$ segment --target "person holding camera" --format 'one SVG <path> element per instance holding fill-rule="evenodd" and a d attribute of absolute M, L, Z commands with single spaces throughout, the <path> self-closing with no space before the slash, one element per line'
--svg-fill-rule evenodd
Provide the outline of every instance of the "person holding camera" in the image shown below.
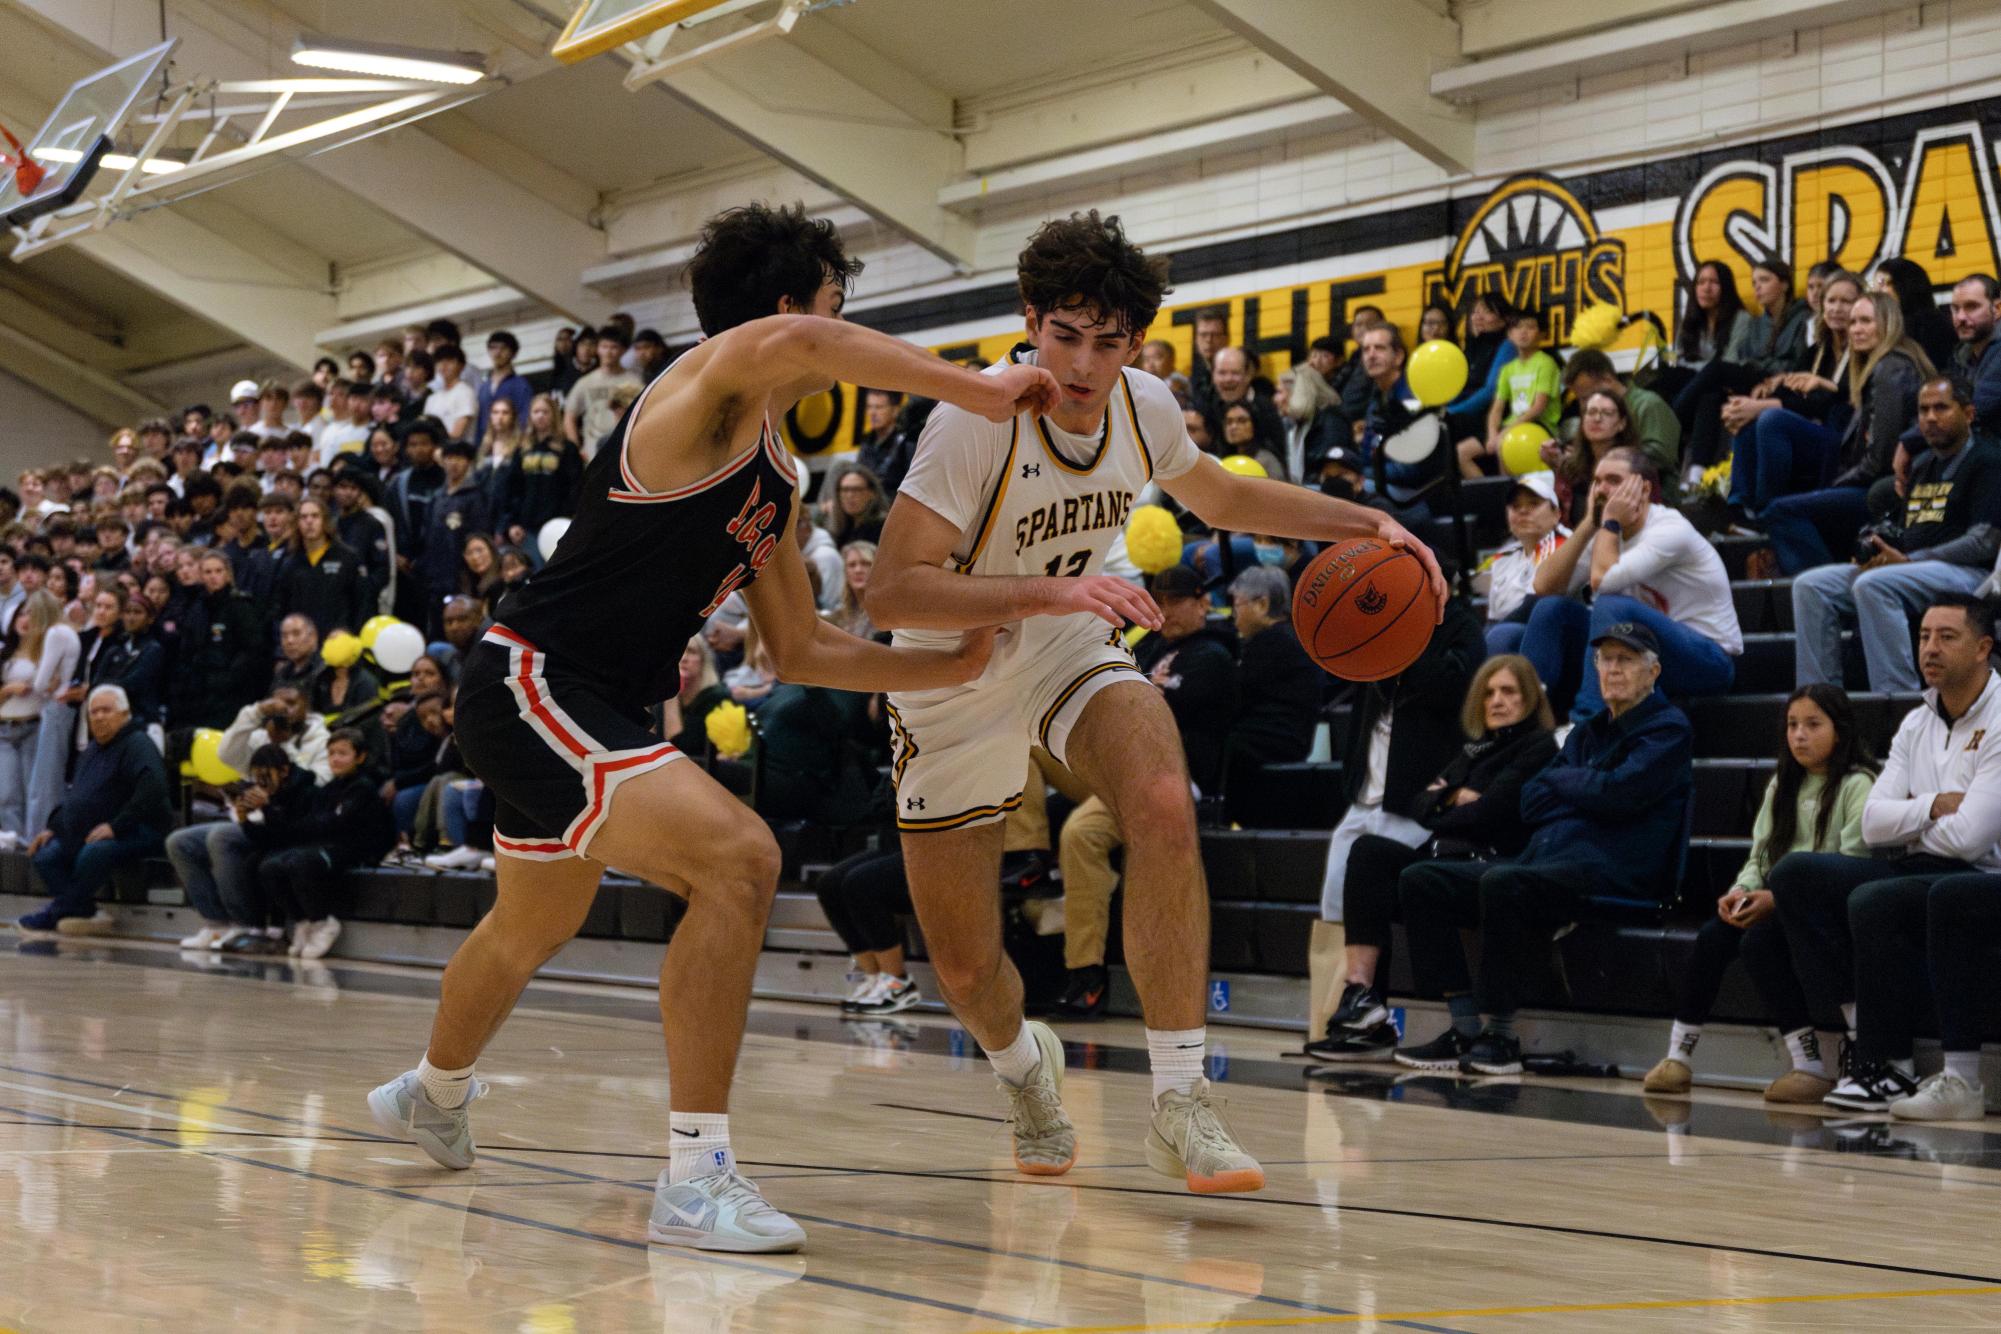
<path fill-rule="evenodd" d="M 1972 387 L 1958 375 L 1935 375 L 1920 386 L 1917 425 L 1926 446 L 1897 485 L 1903 510 L 1862 529 L 1851 564 L 1821 566 L 1799 575 L 1793 583 L 1797 684 L 1842 684 L 1842 621 L 1853 618 L 1862 642 L 1870 691 L 1914 694 L 1923 688 L 1914 658 L 1911 619 L 1946 593 L 1973 593 L 1991 571 L 2001 550 L 2001 446 L 1972 438 Z"/>
<path fill-rule="evenodd" d="M 306 692 L 296 685 L 286 684 L 275 687 L 266 698 L 243 707 L 219 740 L 218 752 L 224 763 L 241 772 L 247 772 L 257 749 L 267 743 L 279 746 L 294 766 L 309 771 L 315 781 L 324 782 L 332 775 L 327 758 L 328 730 L 324 720 L 312 712 Z"/>

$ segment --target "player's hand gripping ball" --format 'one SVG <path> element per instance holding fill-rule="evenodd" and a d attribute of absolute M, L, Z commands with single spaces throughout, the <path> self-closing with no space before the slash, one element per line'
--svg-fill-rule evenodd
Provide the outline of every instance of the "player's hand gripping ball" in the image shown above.
<path fill-rule="evenodd" d="M 1399 674 L 1416 661 L 1428 644 L 1440 611 L 1426 569 L 1414 553 L 1375 536 L 1341 541 L 1322 550 L 1301 573 L 1294 592 L 1293 619 L 1300 642 L 1317 664 L 1336 677 L 1357 682 L 1377 681 Z"/>

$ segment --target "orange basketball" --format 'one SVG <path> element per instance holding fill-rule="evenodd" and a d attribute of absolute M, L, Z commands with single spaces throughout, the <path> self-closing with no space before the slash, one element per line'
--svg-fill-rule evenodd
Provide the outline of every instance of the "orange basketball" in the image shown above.
<path fill-rule="evenodd" d="M 1349 539 L 1323 549 L 1306 567 L 1295 586 L 1292 620 L 1302 646 L 1325 671 L 1349 681 L 1370 682 L 1393 676 L 1411 666 L 1429 643 L 1438 615 L 1438 605 L 1422 563 L 1412 554 L 1376 537 Z"/>

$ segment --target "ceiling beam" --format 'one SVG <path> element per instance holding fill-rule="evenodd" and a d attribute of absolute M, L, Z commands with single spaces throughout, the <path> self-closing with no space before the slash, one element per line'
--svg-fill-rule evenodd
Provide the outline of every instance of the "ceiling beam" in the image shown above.
<path fill-rule="evenodd" d="M 1324 0 L 1191 0 L 1199 8 L 1328 95 L 1342 101 L 1372 123 L 1447 171 L 1461 173 L 1473 170 L 1475 138 L 1472 115 L 1430 92 L 1433 74 L 1460 61 L 1460 27 L 1419 0 L 1381 0 L 1341 5 L 1334 21 Z"/>
<path fill-rule="evenodd" d="M 1461 29 L 1461 55 L 1468 59 L 1482 59 L 1504 51 L 1518 49 L 1703 7 L 1714 0 L 1595 0 L 1587 5 L 1573 0 L 1464 0 L 1455 10 Z"/>
<path fill-rule="evenodd" d="M 0 322 L 0 368 L 96 422 L 113 427 L 166 413 L 163 406 L 111 376 L 48 347 L 43 341 L 13 327 L 10 323 Z"/>

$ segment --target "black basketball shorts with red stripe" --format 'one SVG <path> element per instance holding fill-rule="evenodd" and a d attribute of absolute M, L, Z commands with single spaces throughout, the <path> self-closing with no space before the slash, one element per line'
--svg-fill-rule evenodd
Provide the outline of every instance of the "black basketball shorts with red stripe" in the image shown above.
<path fill-rule="evenodd" d="M 453 726 L 459 750 L 472 772 L 495 794 L 495 853 L 534 860 L 555 860 L 589 854 L 591 840 L 603 826 L 617 787 L 626 780 L 684 757 L 680 751 L 648 728 L 645 710 L 616 703 L 588 682 L 551 665 L 539 646 L 496 624 L 468 654 L 457 697 Z"/>

